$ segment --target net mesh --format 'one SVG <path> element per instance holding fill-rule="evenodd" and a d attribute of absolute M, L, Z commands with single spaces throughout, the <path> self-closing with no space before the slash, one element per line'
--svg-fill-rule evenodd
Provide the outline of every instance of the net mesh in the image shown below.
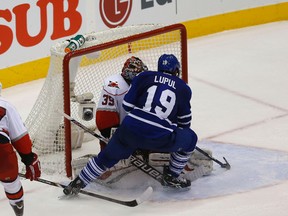
<path fill-rule="evenodd" d="M 94 32 L 82 35 L 86 38 L 86 43 L 79 49 L 84 51 L 78 56 L 72 53 L 69 65 L 69 83 L 70 89 L 75 85 L 73 90 L 76 96 L 88 93 L 93 93 L 93 98 L 91 101 L 97 105 L 98 100 L 104 78 L 110 75 L 120 73 L 126 59 L 132 56 L 138 57 L 148 66 L 149 70 L 157 70 L 157 63 L 159 56 L 164 53 L 173 54 L 181 61 L 182 57 L 181 31 L 178 29 L 166 31 L 165 26 L 161 25 L 152 24 L 150 25 L 140 25 L 121 27 L 100 32 Z M 70 103 L 70 116 L 92 130 L 97 130 L 95 123 L 95 118 L 88 121 L 83 120 L 81 114 L 80 103 L 71 101 L 64 101 L 63 60 L 66 54 L 64 50 L 69 41 L 62 41 L 51 47 L 51 54 L 49 70 L 43 86 L 33 108 L 32 109 L 25 122 L 33 142 L 33 150 L 39 154 L 43 173 L 62 175 L 67 175 L 67 168 L 64 164 L 70 164 L 65 155 L 65 145 L 66 147 L 64 117 L 58 111 L 64 112 L 64 103 Z M 81 136 L 76 134 L 81 132 L 77 127 L 73 130 L 76 136 L 71 135 L 72 143 L 81 140 Z M 83 145 L 72 151 L 72 158 L 81 155 L 80 149 L 84 149 Z M 162 28 L 164 31 L 155 35 L 149 33 Z M 138 35 L 143 35 L 143 37 L 134 38 Z"/>

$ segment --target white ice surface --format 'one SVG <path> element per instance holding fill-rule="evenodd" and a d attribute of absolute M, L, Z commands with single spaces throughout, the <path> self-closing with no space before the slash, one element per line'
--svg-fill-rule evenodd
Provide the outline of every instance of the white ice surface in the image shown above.
<path fill-rule="evenodd" d="M 109 188 L 100 185 L 91 187 L 101 193 L 115 197 L 129 199 L 137 196 L 146 186 L 150 185 L 154 188 L 154 192 L 150 200 L 133 209 L 82 195 L 76 199 L 68 200 L 57 198 L 63 194 L 61 189 L 43 184 L 38 182 L 22 181 L 25 192 L 25 216 L 78 216 L 82 215 L 141 216 L 155 215 L 160 216 L 178 215 L 189 216 L 288 216 L 288 210 L 288 111 L 288 22 L 278 22 L 225 32 L 189 40 L 189 84 L 193 91 L 192 105 L 193 117 L 193 128 L 199 135 L 199 147 L 211 149 L 215 158 L 223 162 L 224 155 L 230 163 L 232 168 L 227 171 L 215 163 L 212 175 L 197 180 L 193 183 L 190 191 L 177 193 L 163 190 L 159 184 L 139 171 L 134 172 L 126 176 L 116 185 Z M 24 121 L 36 99 L 45 80 L 41 79 L 25 84 L 2 90 L 2 96 L 8 99 L 16 106 Z M 3 192 L 0 192 L 0 214 L 4 216 L 14 215 Z"/>

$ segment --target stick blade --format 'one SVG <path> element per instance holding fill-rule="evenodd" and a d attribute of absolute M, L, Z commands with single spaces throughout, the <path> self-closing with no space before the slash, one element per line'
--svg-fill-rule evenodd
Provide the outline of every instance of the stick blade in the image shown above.
<path fill-rule="evenodd" d="M 140 195 L 142 196 L 139 196 L 136 200 L 137 205 L 138 205 L 149 199 L 153 192 L 153 188 L 150 186 Z"/>
<path fill-rule="evenodd" d="M 226 162 L 225 167 L 228 171 L 229 170 L 231 169 L 231 165 L 229 163 L 226 159 L 227 158 L 223 157 L 224 161 Z"/>

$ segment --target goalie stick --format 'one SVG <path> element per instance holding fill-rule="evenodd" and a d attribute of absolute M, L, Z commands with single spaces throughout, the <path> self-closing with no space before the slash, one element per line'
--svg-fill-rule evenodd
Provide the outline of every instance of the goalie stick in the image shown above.
<path fill-rule="evenodd" d="M 203 154 L 204 155 L 208 158 L 214 161 L 218 164 L 223 168 L 226 168 L 228 171 L 231 167 L 231 166 L 228 161 L 227 161 L 225 157 L 223 157 L 223 158 L 225 162 L 226 163 L 223 163 L 220 161 L 216 159 L 209 155 L 209 154 L 198 147 L 196 145 L 196 150 Z"/>
<path fill-rule="evenodd" d="M 155 168 L 147 163 L 141 159 L 135 156 L 136 155 L 131 155 L 130 161 L 132 165 L 133 165 L 148 175 L 153 178 L 161 184 L 163 173 L 159 171 Z M 199 166 L 194 169 L 193 172 L 188 173 L 190 174 L 185 174 L 189 179 L 191 182 L 205 175 L 205 172 L 203 166 Z"/>
<path fill-rule="evenodd" d="M 74 119 L 70 116 L 64 113 L 59 110 L 57 110 L 58 113 L 62 115 L 67 119 L 84 130 L 85 131 L 89 133 L 93 136 L 106 143 L 108 143 L 109 140 L 93 131 L 84 125 Z"/>
<path fill-rule="evenodd" d="M 91 192 L 84 190 L 80 190 L 80 192 L 79 193 L 93 197 L 111 202 L 126 206 L 130 207 L 134 207 L 137 206 L 149 198 L 153 192 L 153 188 L 149 186 L 140 196 L 132 200 L 127 201 L 123 200 L 116 199 L 102 195 Z M 39 177 L 36 181 L 53 186 L 61 188 L 65 188 L 67 186 L 56 182 L 54 182 L 40 178 Z M 17 174 L 21 177 L 25 178 L 25 175 L 21 173 Z"/>

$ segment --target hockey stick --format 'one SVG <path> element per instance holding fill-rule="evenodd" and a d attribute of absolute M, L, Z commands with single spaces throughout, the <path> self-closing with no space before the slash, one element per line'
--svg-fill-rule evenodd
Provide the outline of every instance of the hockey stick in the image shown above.
<path fill-rule="evenodd" d="M 79 193 L 87 195 L 93 197 L 97 198 L 111 202 L 120 204 L 126 206 L 130 207 L 134 207 L 140 204 L 149 198 L 153 191 L 153 188 L 149 186 L 138 198 L 128 201 L 120 200 L 112 198 L 102 195 L 91 192 L 84 190 L 80 190 L 80 192 Z M 53 186 L 61 188 L 65 188 L 66 186 L 62 184 L 54 182 L 40 178 L 39 177 L 36 181 Z M 25 175 L 21 173 L 19 173 L 19 176 L 25 178 Z"/>
<path fill-rule="evenodd" d="M 89 133 L 93 136 L 106 143 L 108 143 L 109 140 L 102 136 L 103 135 L 98 134 L 87 127 L 76 120 L 70 116 L 58 110 L 57 111 L 58 113 L 62 115 L 67 119 L 76 125 L 81 128 L 85 131 Z"/>
<path fill-rule="evenodd" d="M 214 161 L 218 164 L 223 168 L 226 168 L 228 171 L 231 167 L 231 166 L 228 161 L 227 161 L 225 157 L 222 158 L 225 160 L 225 163 L 223 163 L 220 161 L 214 158 L 207 153 L 203 150 L 196 146 L 196 150 L 203 154 L 204 155 L 208 158 Z"/>
<path fill-rule="evenodd" d="M 133 165 L 142 171 L 156 180 L 161 183 L 162 175 L 163 174 L 156 169 L 139 158 L 134 155 L 131 155 L 131 164 Z M 106 143 L 108 143 L 108 139 L 107 139 L 93 131 L 88 128 L 79 122 L 74 119 L 70 116 L 66 114 L 61 112 L 62 111 L 56 111 L 61 114 L 67 119 L 84 130 L 92 135 L 97 138 L 105 142 Z"/>

